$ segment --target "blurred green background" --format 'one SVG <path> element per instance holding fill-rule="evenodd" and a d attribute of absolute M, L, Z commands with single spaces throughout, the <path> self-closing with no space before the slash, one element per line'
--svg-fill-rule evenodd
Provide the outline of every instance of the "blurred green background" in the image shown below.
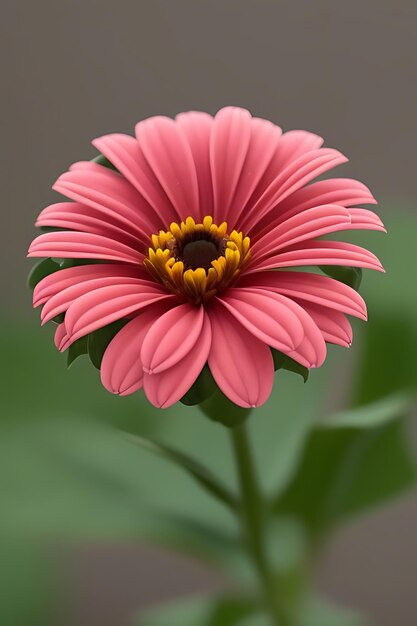
<path fill-rule="evenodd" d="M 415 581 L 417 571 L 415 469 L 416 431 L 413 421 L 412 396 L 416 387 L 417 294 L 415 185 L 416 7 L 414 3 L 355 2 L 281 3 L 271 1 L 192 2 L 187 0 L 119 4 L 91 1 L 5 3 L 1 42 L 5 81 L 2 183 L 5 221 L 2 244 L 4 292 L 1 329 L 0 514 L 0 623 L 9 626 L 134 626 L 215 626 L 263 624 L 251 605 L 235 598 L 239 588 L 251 582 L 252 572 L 237 544 L 234 517 L 202 491 L 183 470 L 131 444 L 124 431 L 152 438 L 186 452 L 207 465 L 233 489 L 236 481 L 226 431 L 183 404 L 161 413 L 148 405 L 140 394 L 124 399 L 114 398 L 101 387 L 96 370 L 83 358 L 66 370 L 66 359 L 53 348 L 52 328 L 40 328 L 25 283 L 30 264 L 23 258 L 34 231 L 32 224 L 39 210 L 56 198 L 49 185 L 73 161 L 94 156 L 89 139 L 109 131 L 131 132 L 135 121 L 148 115 L 197 108 L 213 112 L 226 103 L 240 104 L 288 129 L 302 127 L 318 132 L 352 159 L 339 175 L 357 176 L 374 190 L 389 234 L 354 234 L 348 238 L 375 251 L 386 267 L 386 276 L 365 271 L 361 291 L 368 303 L 369 324 L 356 323 L 352 349 L 330 348 L 328 361 L 305 383 L 297 375 L 278 371 L 272 399 L 249 419 L 262 483 L 273 501 L 276 518 L 269 547 L 289 594 L 306 559 L 314 557 L 311 569 L 317 594 L 305 596 L 299 626 L 353 626 L 364 624 L 414 626 L 417 612 Z M 354 607 L 342 611 L 335 604 Z"/>

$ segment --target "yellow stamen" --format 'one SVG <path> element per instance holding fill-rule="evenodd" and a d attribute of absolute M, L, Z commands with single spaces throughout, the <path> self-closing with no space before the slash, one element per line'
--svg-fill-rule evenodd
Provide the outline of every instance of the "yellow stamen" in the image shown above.
<path fill-rule="evenodd" d="M 216 226 L 211 216 L 205 216 L 200 224 L 188 216 L 184 222 L 170 224 L 169 231 L 161 231 L 152 235 L 148 256 L 144 261 L 145 266 L 153 278 L 163 284 L 172 292 L 197 304 L 205 303 L 216 294 L 222 292 L 236 281 L 243 267 L 248 263 L 250 256 L 250 239 L 234 229 L 228 236 L 226 221 Z"/>

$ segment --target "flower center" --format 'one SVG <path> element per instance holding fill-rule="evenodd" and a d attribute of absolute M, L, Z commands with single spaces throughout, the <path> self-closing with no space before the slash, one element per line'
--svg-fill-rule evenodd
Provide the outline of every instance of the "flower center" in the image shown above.
<path fill-rule="evenodd" d="M 157 234 L 152 235 L 152 245 L 149 249 L 148 256 L 144 261 L 145 266 L 154 279 L 163 284 L 172 292 L 197 304 L 205 303 L 217 293 L 222 291 L 235 282 L 241 271 L 250 259 L 250 239 L 235 230 L 227 235 L 227 223 L 224 222 L 218 226 L 213 223 L 212 217 L 206 216 L 201 223 L 197 223 L 189 216 L 182 224 L 172 223 L 169 231 L 161 231 Z"/>
<path fill-rule="evenodd" d="M 211 267 L 212 261 L 218 258 L 221 253 L 218 244 L 207 239 L 201 239 L 186 243 L 181 252 L 180 256 L 186 267 L 194 269 L 201 267 L 207 270 Z"/>

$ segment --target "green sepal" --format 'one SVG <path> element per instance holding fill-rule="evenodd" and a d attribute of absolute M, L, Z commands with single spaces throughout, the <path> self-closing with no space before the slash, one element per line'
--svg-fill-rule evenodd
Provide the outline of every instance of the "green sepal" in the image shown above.
<path fill-rule="evenodd" d="M 200 403 L 199 407 L 204 414 L 211 420 L 222 423 L 225 426 L 229 428 L 233 428 L 244 422 L 248 417 L 251 411 L 251 408 L 243 408 L 238 406 L 232 402 L 218 389 L 206 400 Z"/>
<path fill-rule="evenodd" d="M 60 269 L 59 264 L 50 258 L 46 258 L 35 265 L 31 270 L 28 276 L 28 287 L 33 290 L 36 286 L 42 279 Z"/>
<path fill-rule="evenodd" d="M 113 170 L 117 172 L 118 171 L 116 167 L 101 153 L 100 152 L 97 156 L 90 160 L 93 162 Z"/>
<path fill-rule="evenodd" d="M 193 406 L 205 401 L 216 391 L 216 384 L 209 368 L 207 364 L 206 364 L 195 382 L 186 394 L 182 397 L 180 401 L 187 406 Z"/>
<path fill-rule="evenodd" d="M 271 348 L 274 364 L 275 371 L 282 369 L 293 372 L 300 375 L 304 380 L 304 382 L 307 382 L 309 375 L 309 369 L 288 356 L 282 353 L 275 349 Z"/>
<path fill-rule="evenodd" d="M 357 291 L 360 286 L 362 278 L 362 269 L 357 267 L 333 266 L 319 266 L 319 269 L 324 273 L 330 277 L 342 282 L 351 287 Z"/>
<path fill-rule="evenodd" d="M 59 258 L 57 257 L 53 259 L 59 266 L 59 269 L 64 269 L 81 266 L 87 265 L 107 263 L 108 261 L 100 259 L 96 259 L 90 258 L 86 259 L 72 258 Z"/>
<path fill-rule="evenodd" d="M 68 349 L 67 356 L 67 367 L 69 368 L 72 364 L 78 357 L 88 353 L 88 349 L 87 344 L 88 344 L 88 340 L 87 336 L 85 336 L 80 338 L 70 345 Z"/>
<path fill-rule="evenodd" d="M 96 368 L 100 369 L 103 356 L 108 345 L 113 338 L 127 322 L 127 320 L 118 320 L 112 323 L 89 334 L 87 341 L 87 350 L 91 361 Z"/>
<path fill-rule="evenodd" d="M 65 313 L 63 312 L 61 313 L 60 313 L 53 318 L 52 319 L 51 321 L 57 324 L 61 324 L 64 321 L 65 317 Z"/>
<path fill-rule="evenodd" d="M 40 231 L 45 234 L 46 233 L 64 231 L 70 231 L 74 229 L 60 227 L 54 226 L 38 226 L 37 229 L 38 227 Z"/>

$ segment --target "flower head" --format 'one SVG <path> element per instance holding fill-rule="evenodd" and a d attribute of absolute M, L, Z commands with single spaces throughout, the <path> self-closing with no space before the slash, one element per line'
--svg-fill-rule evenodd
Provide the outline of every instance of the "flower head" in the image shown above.
<path fill-rule="evenodd" d="M 319 238 L 338 231 L 358 229 L 385 230 L 377 214 L 356 205 L 376 203 L 364 184 L 343 177 L 311 182 L 326 171 L 348 160 L 336 150 L 322 147 L 323 139 L 306 131 L 283 132 L 271 122 L 253 117 L 242 108 L 228 107 L 220 110 L 215 117 L 199 112 L 182 113 L 173 120 L 159 115 L 136 124 L 136 138 L 120 134 L 107 135 L 92 142 L 114 168 L 95 162 L 78 162 L 59 178 L 53 188 L 71 200 L 46 207 L 38 217 L 37 226 L 59 229 L 39 235 L 30 247 L 28 256 L 78 260 L 44 277 L 34 288 L 34 306 L 42 305 L 42 323 L 64 314 L 54 338 L 59 349 L 64 351 L 76 341 L 120 319 L 125 322 L 107 346 L 101 364 L 101 381 L 110 392 L 125 396 L 143 387 L 148 399 L 157 407 L 166 407 L 181 399 L 194 383 L 207 362 L 219 389 L 232 401 L 243 408 L 264 404 L 272 390 L 274 367 L 271 347 L 309 368 L 321 366 L 326 357 L 326 342 L 349 346 L 353 338 L 347 314 L 366 320 L 366 306 L 360 295 L 348 285 L 318 273 L 288 270 L 307 266 L 336 265 L 383 270 L 377 258 L 367 250 L 349 243 Z"/>

